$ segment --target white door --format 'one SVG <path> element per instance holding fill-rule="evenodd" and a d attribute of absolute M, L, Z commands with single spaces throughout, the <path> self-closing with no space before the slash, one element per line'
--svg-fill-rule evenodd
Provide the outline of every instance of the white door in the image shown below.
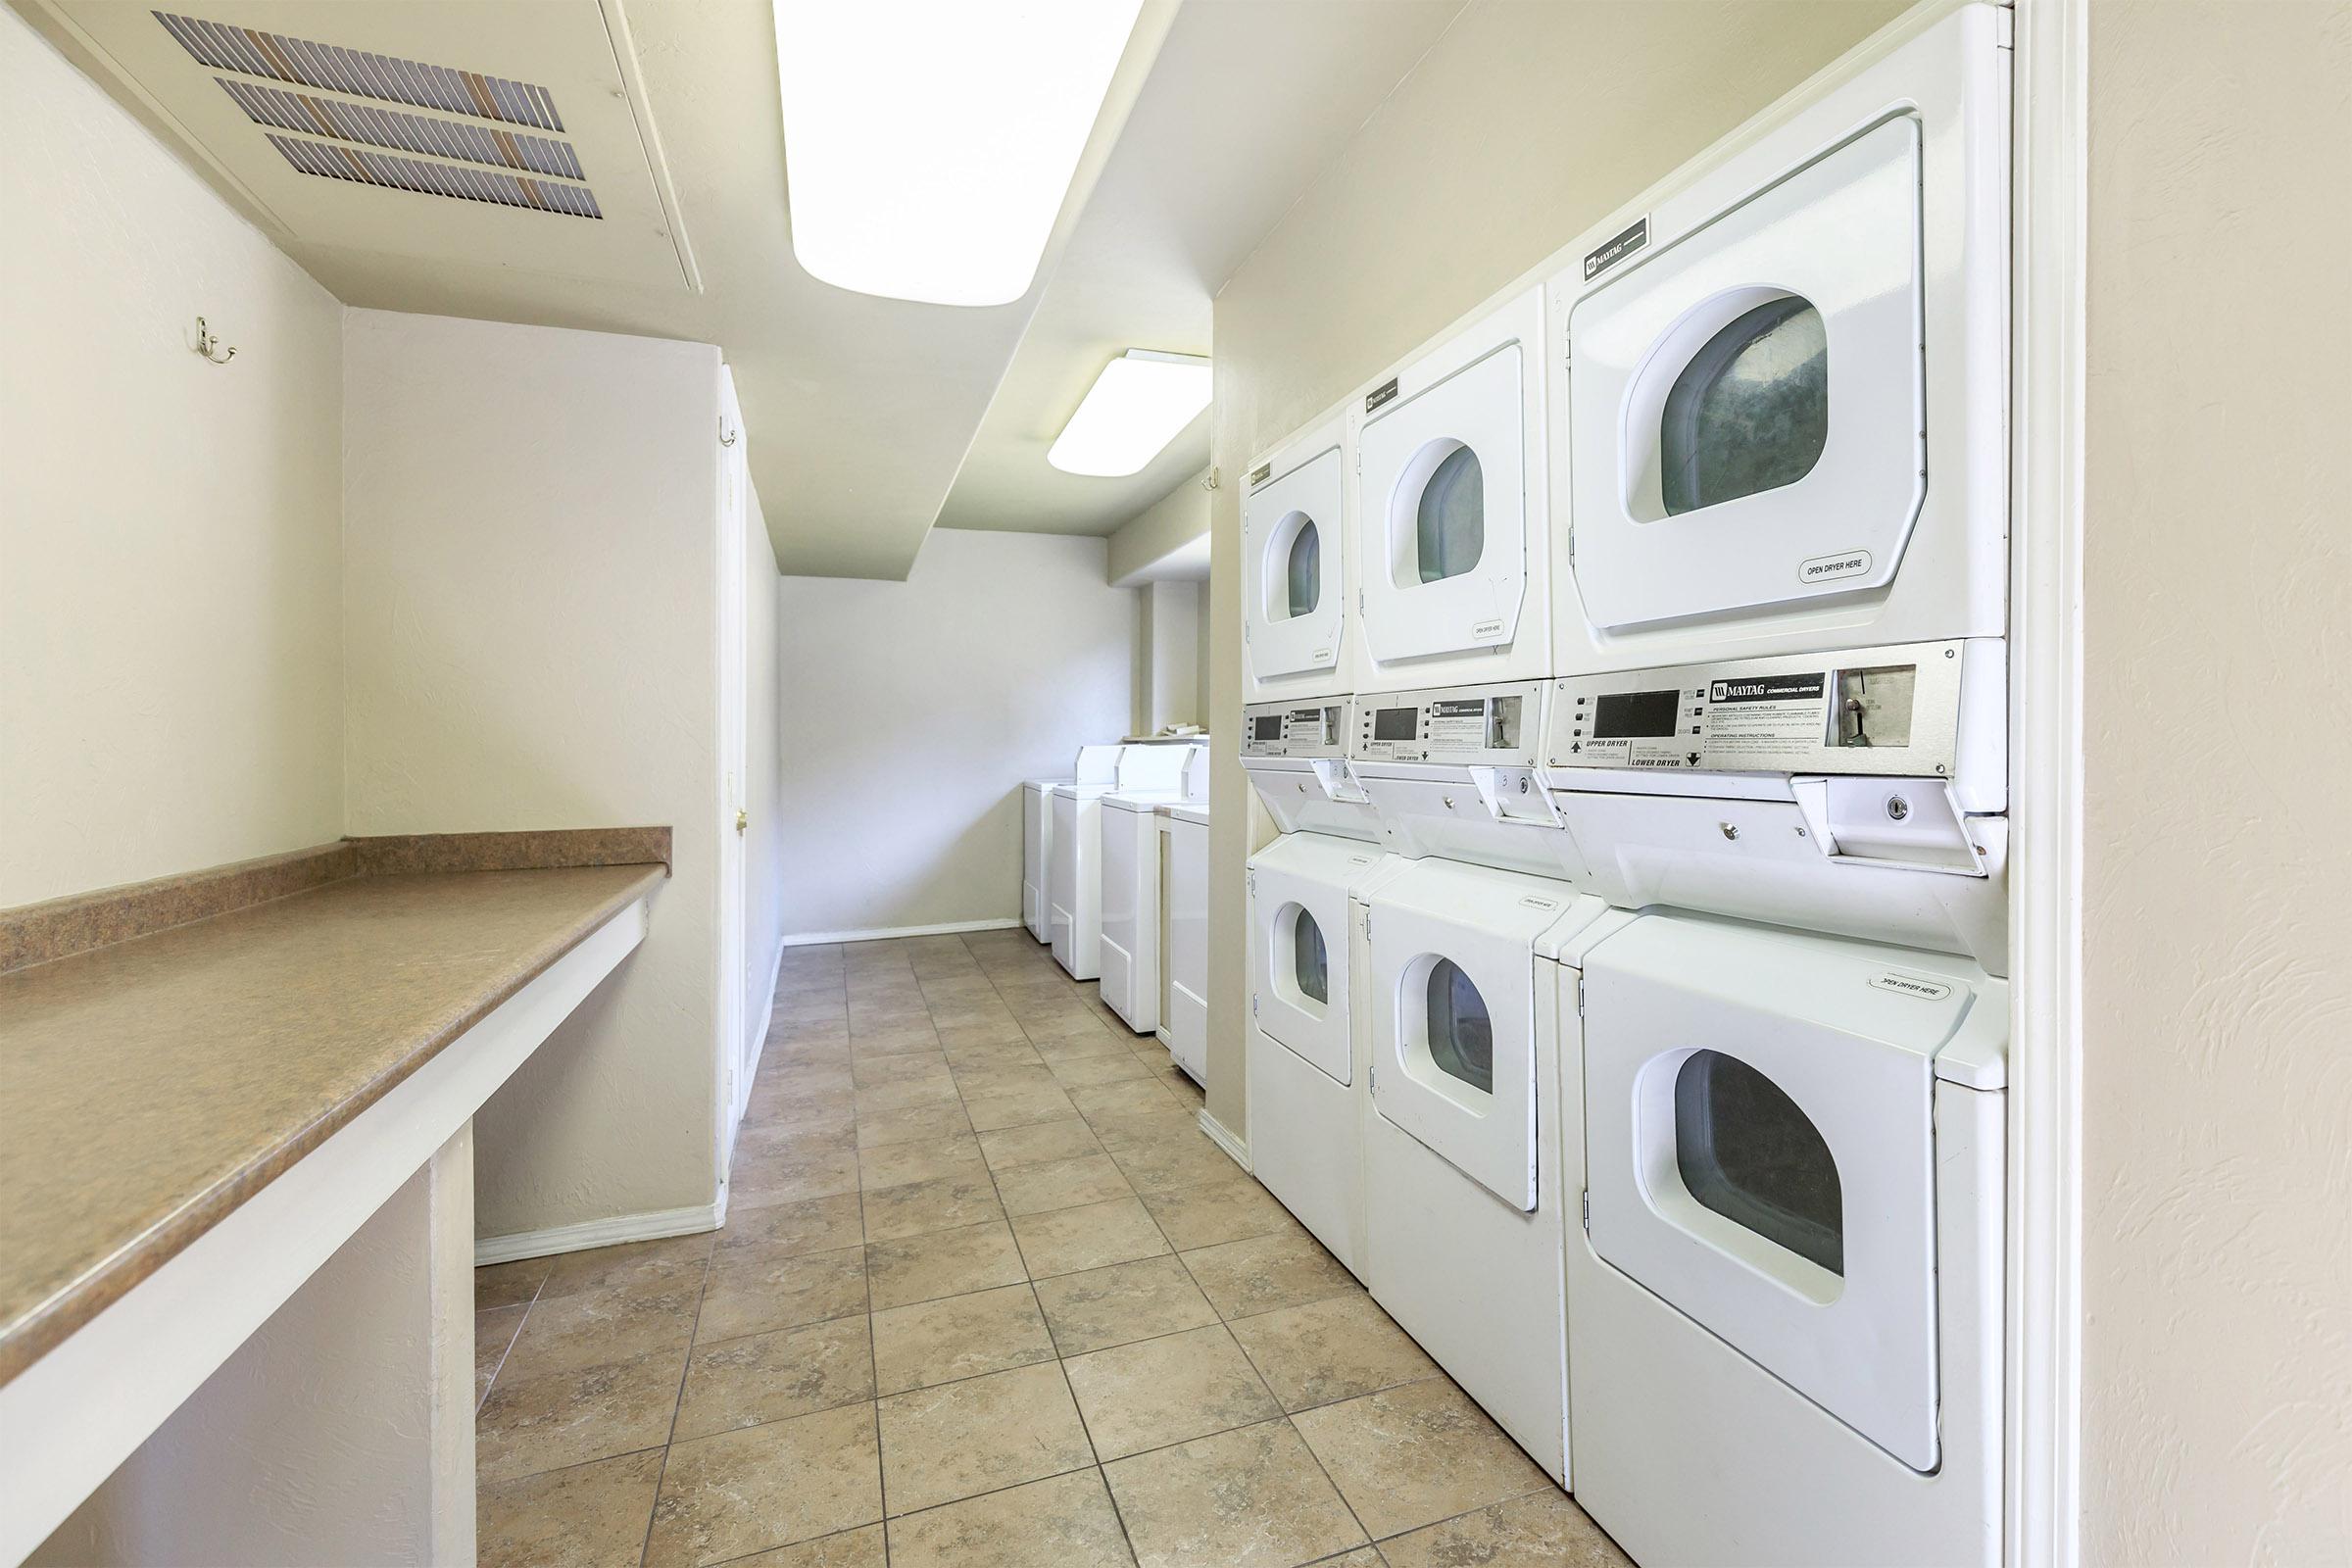
<path fill-rule="evenodd" d="M 1360 493 L 1358 573 L 1361 585 L 1366 656 L 1377 670 L 1399 661 L 1509 648 L 1517 633 L 1528 587 L 1529 516 L 1525 407 L 1540 337 L 1540 296 L 1532 293 L 1496 316 L 1494 332 L 1467 333 L 1398 378 L 1398 398 L 1367 414 L 1359 444 Z"/>
<path fill-rule="evenodd" d="M 1937 1463 L 1936 1319 L 1934 1060 L 1975 1004 L 1999 1005 L 1941 958 L 1923 962 L 1899 950 L 1668 916 L 1646 916 L 1601 944 L 1585 959 L 1585 1060 L 1591 1241 L 1599 1256 L 1918 1471 Z"/>
<path fill-rule="evenodd" d="M 1898 115 L 1809 163 L 1579 300 L 1568 317 L 1571 525 L 1576 580 L 1587 614 L 1603 629 L 1737 614 L 1815 597 L 1883 588 L 1894 579 L 1928 486 L 1921 235 L 1921 139 L 1918 120 Z"/>
<path fill-rule="evenodd" d="M 1348 1011 L 1349 986 L 1347 921 L 1349 887 L 1373 866 L 1379 852 L 1363 843 L 1299 833 L 1281 838 L 1252 858 L 1249 870 L 1251 1009 L 1257 1029 L 1342 1086 L 1353 1083 Z"/>
<path fill-rule="evenodd" d="M 1307 677 L 1337 674 L 1345 618 L 1344 471 L 1340 420 L 1269 461 L 1269 475 L 1251 490 L 1244 506 L 1245 661 L 1252 694 L 1279 689 L 1287 676 L 1295 690 Z"/>
<path fill-rule="evenodd" d="M 1561 918 L 1578 896 L 1567 885 L 1477 866 L 1426 858 L 1398 869 L 1370 899 L 1368 997 L 1373 1103 L 1381 1115 L 1504 1200 L 1527 1212 L 1537 1206 L 1534 940 Z"/>
<path fill-rule="evenodd" d="M 765 990 L 751 973 L 747 943 L 748 728 L 747 529 L 749 525 L 747 450 L 732 376 L 721 368 L 719 427 L 713 434 L 718 466 L 717 581 L 719 698 L 719 999 L 723 1140 L 731 1142 L 732 1128 L 747 1102 L 759 1046 L 749 1015 L 755 998 Z"/>

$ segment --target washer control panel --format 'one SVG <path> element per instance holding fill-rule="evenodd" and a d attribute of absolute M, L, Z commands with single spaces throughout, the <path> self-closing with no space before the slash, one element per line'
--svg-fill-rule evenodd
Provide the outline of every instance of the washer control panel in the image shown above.
<path fill-rule="evenodd" d="M 1354 760 L 1379 762 L 1421 762 L 1514 766 L 1533 766 L 1539 748 L 1545 682 L 1536 681 L 1358 697 L 1348 755 Z"/>
<path fill-rule="evenodd" d="M 1554 683 L 1544 754 L 1549 766 L 1707 771 L 1949 777 L 1955 771 L 1962 717 L 1963 644 L 1957 641 L 1890 646 L 1819 655 L 1784 656 L 1566 678 Z"/>
<path fill-rule="evenodd" d="M 1246 706 L 1241 755 L 1246 758 L 1337 758 L 1345 756 L 1354 699 L 1338 698 L 1310 704 L 1273 703 Z"/>

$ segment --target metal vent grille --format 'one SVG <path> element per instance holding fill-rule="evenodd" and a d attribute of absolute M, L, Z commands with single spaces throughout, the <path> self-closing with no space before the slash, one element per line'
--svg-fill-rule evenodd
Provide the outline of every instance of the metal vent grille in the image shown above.
<path fill-rule="evenodd" d="M 208 67 L 368 98 L 560 132 L 565 128 L 546 88 L 466 71 L 356 51 L 250 28 L 241 28 L 157 11 L 154 18 L 198 61 Z"/>
<path fill-rule="evenodd" d="M 359 147 L 332 145 L 265 131 L 270 142 L 300 172 L 407 191 L 601 220 L 603 216 L 589 188 L 491 171 L 425 162 Z"/>
<path fill-rule="evenodd" d="M 408 152 L 577 180 L 586 178 L 571 144 L 531 135 L 287 91 L 254 82 L 214 77 L 256 124 Z"/>

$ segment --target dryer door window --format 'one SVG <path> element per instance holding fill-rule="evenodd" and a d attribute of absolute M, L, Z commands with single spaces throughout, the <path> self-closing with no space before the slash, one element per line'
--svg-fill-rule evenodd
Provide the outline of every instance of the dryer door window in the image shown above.
<path fill-rule="evenodd" d="M 1437 460 L 1421 489 L 1415 508 L 1413 571 L 1419 582 L 1428 583 L 1457 576 L 1474 569 L 1484 552 L 1485 513 L 1483 473 L 1474 450 L 1456 445 L 1448 454 Z"/>
<path fill-rule="evenodd" d="M 1842 1194 L 1835 1160 L 1819 1128 L 1768 1076 L 1735 1056 L 1708 1049 L 1690 1053 L 1675 1076 L 1674 1144 L 1677 1170 L 1692 1198 L 1700 1204 L 1836 1275 L 1843 1276 Z"/>
<path fill-rule="evenodd" d="M 1311 912 L 1301 906 L 1295 906 L 1290 917 L 1291 960 L 1289 967 L 1296 989 L 1301 999 L 1317 1006 L 1327 1006 L 1329 1003 L 1329 969 L 1328 949 L 1320 926 Z"/>
<path fill-rule="evenodd" d="M 1895 578 L 1928 486 L 1919 122 L 1901 115 L 1799 168 L 1579 298 L 1569 312 L 1569 488 L 1578 594 L 1595 625 L 1620 630 L 1670 621 L 1728 621 L 1815 597 L 1883 589 Z"/>
<path fill-rule="evenodd" d="M 1322 588 L 1320 534 L 1315 522 L 1303 514 L 1294 513 L 1284 522 L 1292 538 L 1286 552 L 1286 568 L 1284 574 L 1285 602 L 1277 618 L 1290 619 L 1312 613 L 1320 603 Z"/>
<path fill-rule="evenodd" d="M 1494 1087 L 1494 1024 L 1485 1001 L 1467 975 L 1452 960 L 1441 958 L 1431 965 L 1425 983 L 1424 1042 L 1435 1068 L 1484 1095 L 1491 1095 Z"/>

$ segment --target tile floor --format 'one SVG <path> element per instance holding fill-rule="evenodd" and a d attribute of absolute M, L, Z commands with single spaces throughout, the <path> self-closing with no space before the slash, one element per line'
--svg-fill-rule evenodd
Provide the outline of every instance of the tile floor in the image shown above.
<path fill-rule="evenodd" d="M 792 950 L 735 1160 L 729 1221 L 722 1231 L 477 1270 L 479 1538 L 484 1566 L 747 1564 L 764 1568 L 1224 1568 L 1624 1565 L 1615 1547 L 1421 1352 L 1295 1221 L 1198 1129 L 1199 1091 L 1019 931 Z"/>

